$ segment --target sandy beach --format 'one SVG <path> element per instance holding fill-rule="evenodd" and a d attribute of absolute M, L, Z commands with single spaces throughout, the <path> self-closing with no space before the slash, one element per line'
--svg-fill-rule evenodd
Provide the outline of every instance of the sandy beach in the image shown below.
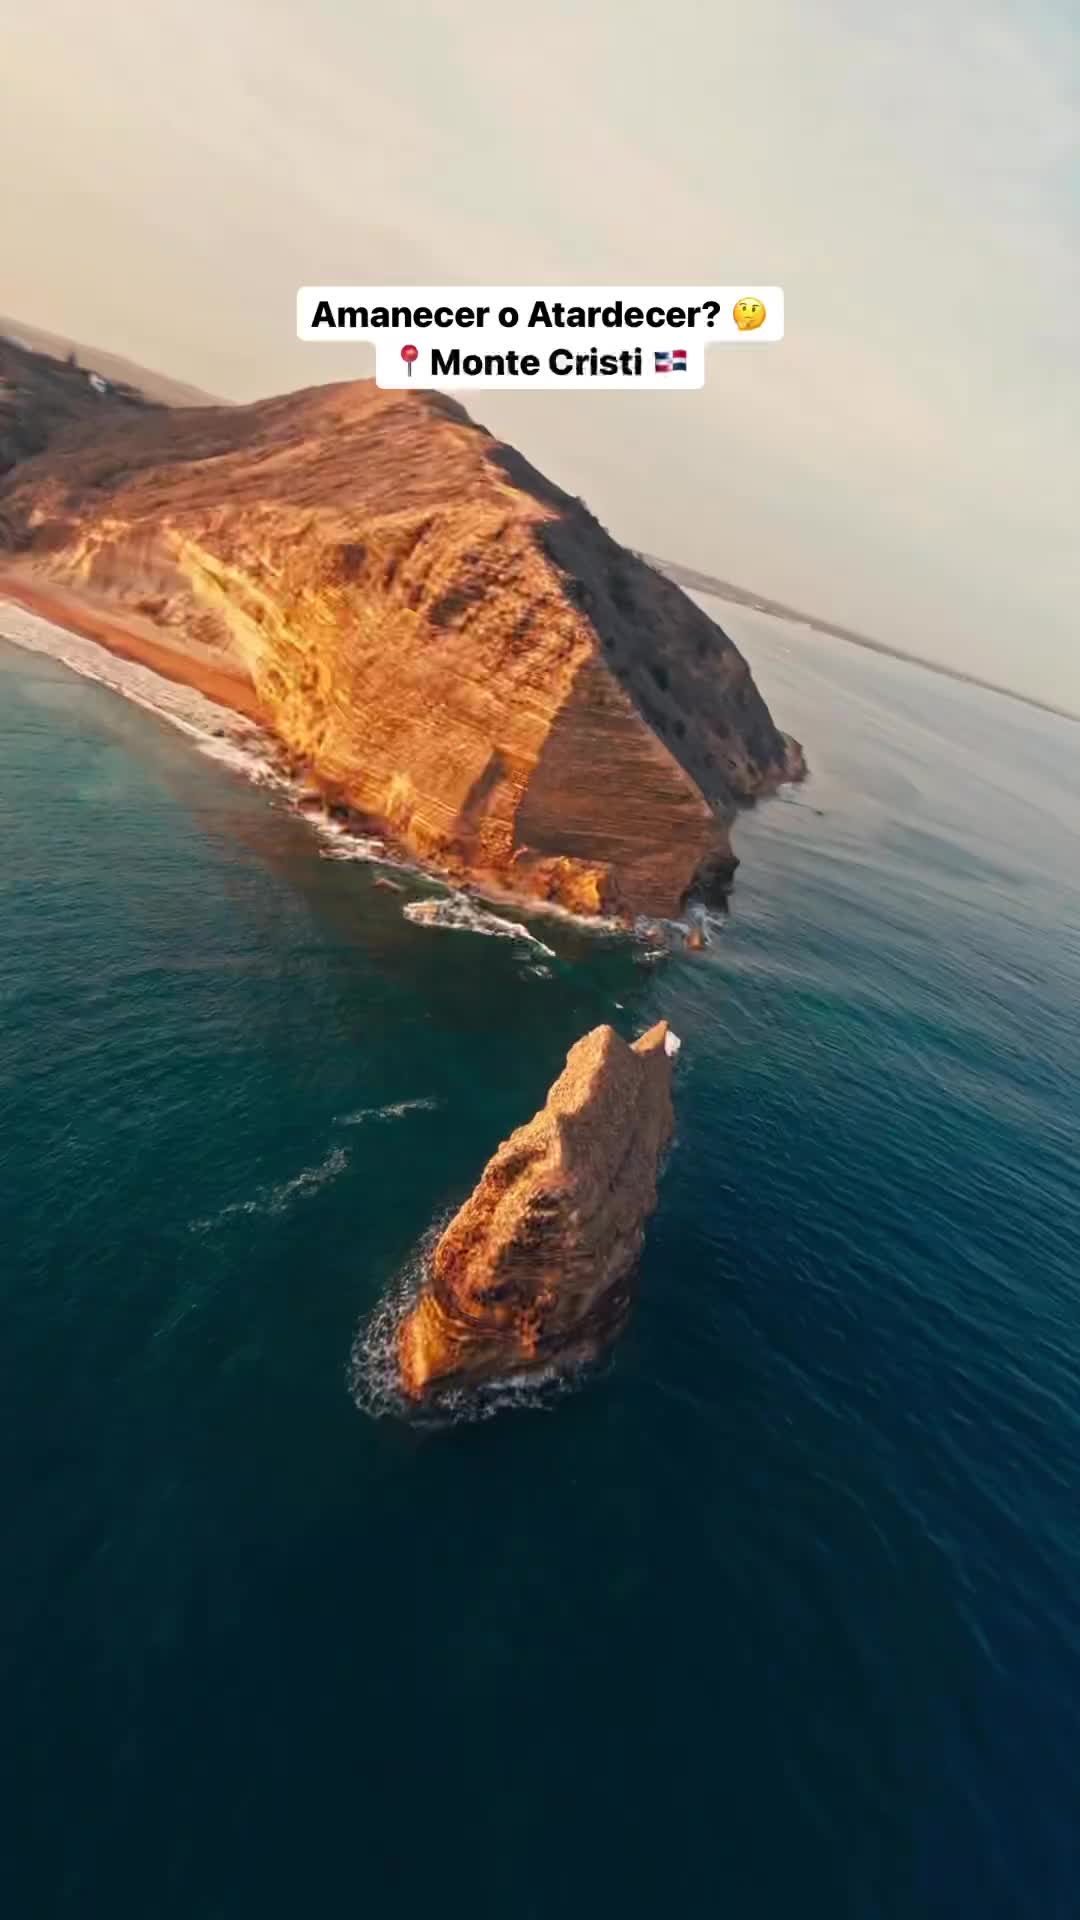
<path fill-rule="evenodd" d="M 220 676 L 204 675 L 202 686 L 181 678 L 175 656 L 167 656 L 173 671 L 135 647 L 121 651 L 75 630 L 0 594 L 0 639 L 60 661 L 84 677 L 93 680 L 147 710 L 185 733 L 199 749 L 258 782 L 278 779 L 274 742 L 257 720 L 215 696 Z"/>
<path fill-rule="evenodd" d="M 122 621 L 106 610 L 95 608 L 59 586 L 10 569 L 0 571 L 0 608 L 6 601 L 66 632 L 94 643 L 120 659 L 141 665 L 160 677 L 194 689 L 218 707 L 224 707 L 257 723 L 265 723 L 265 716 L 254 690 L 239 678 L 197 657 L 189 648 L 171 647 L 145 630 L 147 624 L 134 615 Z"/>
<path fill-rule="evenodd" d="M 493 884 L 475 892 L 456 887 L 448 876 L 427 868 L 380 838 L 356 829 L 327 806 L 310 805 L 310 790 L 292 777 L 283 763 L 280 747 L 267 727 L 235 705 L 214 696 L 221 682 L 230 696 L 236 684 L 188 656 L 157 648 L 62 594 L 32 592 L 38 609 L 55 608 L 53 618 L 29 608 L 21 579 L 19 598 L 10 589 L 10 577 L 0 575 L 0 640 L 48 656 L 136 704 L 183 732 L 197 749 L 257 785 L 273 788 L 321 840 L 324 858 L 390 867 L 438 889 L 439 898 L 403 903 L 402 916 L 419 927 L 513 939 L 554 959 L 552 950 L 516 918 L 508 919 L 490 909 L 494 906 L 523 909 L 522 898 Z M 552 902 L 528 902 L 530 912 L 598 935 L 627 931 L 616 920 L 577 915 Z M 641 922 L 637 933 L 663 938 L 658 922 Z M 677 933 L 686 933 L 688 923 L 676 921 L 670 924 Z M 107 629 L 111 635 L 108 645 L 96 636 Z"/>

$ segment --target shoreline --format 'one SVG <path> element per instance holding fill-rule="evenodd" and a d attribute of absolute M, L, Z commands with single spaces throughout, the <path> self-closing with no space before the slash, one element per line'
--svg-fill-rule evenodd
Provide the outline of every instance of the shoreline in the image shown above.
<path fill-rule="evenodd" d="M 186 735 L 197 750 L 257 786 L 275 789 L 291 814 L 308 825 L 319 842 L 322 858 L 390 869 L 435 892 L 403 903 L 402 913 L 412 924 L 515 939 L 553 959 L 552 950 L 518 918 L 505 920 L 501 914 L 513 910 L 516 916 L 550 918 L 588 934 L 639 938 L 637 931 L 608 919 L 589 919 L 547 902 L 530 900 L 493 885 L 485 888 L 424 865 L 353 822 L 344 821 L 329 797 L 316 808 L 310 786 L 292 776 L 283 760 L 283 751 L 267 725 L 210 695 L 219 677 L 209 672 L 201 686 L 178 670 L 167 675 L 147 656 L 158 650 L 135 641 L 129 651 L 104 643 L 95 632 L 81 631 L 26 605 L 9 591 L 9 579 L 0 573 L 0 642 L 53 659 L 80 676 L 133 703 Z M 38 605 L 56 605 L 55 596 L 37 595 Z M 171 656 L 177 669 L 188 666 L 188 657 Z M 89 614 L 82 627 L 94 629 L 98 622 Z"/>
<path fill-rule="evenodd" d="M 141 667 L 174 684 L 193 689 L 214 705 L 226 709 L 265 729 L 268 719 L 253 689 L 234 676 L 187 652 L 174 649 L 135 630 L 134 625 L 117 620 L 111 613 L 93 607 L 57 585 L 45 585 L 27 575 L 0 569 L 0 609 L 5 601 L 61 631 L 95 644 L 107 653 Z"/>
<path fill-rule="evenodd" d="M 146 661 L 112 651 L 96 640 L 49 619 L 0 593 L 0 639 L 15 647 L 54 659 L 70 670 L 151 713 L 188 736 L 206 754 L 230 765 L 260 785 L 280 777 L 275 766 L 276 746 L 271 733 L 252 718 L 212 698 L 200 688 L 175 676 L 165 676 Z"/>
<path fill-rule="evenodd" d="M 873 653 L 980 690 L 1006 698 L 1080 725 L 1080 710 L 1066 708 L 1043 698 L 871 637 L 844 626 L 756 594 L 733 583 L 721 581 L 692 568 L 643 553 L 638 556 L 693 597 L 698 595 L 744 611 L 754 612 Z"/>

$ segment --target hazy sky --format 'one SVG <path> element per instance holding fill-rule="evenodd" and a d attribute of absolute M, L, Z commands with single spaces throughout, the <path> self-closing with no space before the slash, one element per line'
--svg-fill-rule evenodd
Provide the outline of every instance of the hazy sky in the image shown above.
<path fill-rule="evenodd" d="M 776 349 L 711 353 L 703 393 L 475 395 L 472 411 L 591 505 L 617 537 L 841 620 L 888 640 L 1080 709 L 1080 323 L 1080 25 L 1073 1 L 698 0 L 660 7 L 637 0 L 393 0 L 379 11 L 359 0 L 94 0 L 8 0 L 0 82 L 0 174 L 7 183 L 0 250 L 0 310 L 113 350 L 234 399 L 367 371 L 363 348 L 300 345 L 294 338 L 296 286 L 322 282 L 776 282 L 786 287 L 787 341 Z"/>

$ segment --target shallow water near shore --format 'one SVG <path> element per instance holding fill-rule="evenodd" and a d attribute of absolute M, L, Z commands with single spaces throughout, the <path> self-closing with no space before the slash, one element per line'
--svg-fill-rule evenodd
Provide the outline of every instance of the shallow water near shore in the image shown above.
<path fill-rule="evenodd" d="M 517 910 L 530 939 L 404 910 L 439 893 L 412 876 L 384 891 L 370 862 L 335 858 L 281 796 L 194 752 L 184 735 L 47 657 L 0 645 L 0 1351 L 6 1470 L 3 1645 L 10 1911 L 21 1915 L 212 1920 L 331 1911 L 533 1917 L 707 1913 L 865 1920 L 1072 1914 L 1080 1767 L 1080 1091 L 1080 729 L 1066 721 L 750 613 L 709 606 L 743 648 L 779 722 L 804 741 L 814 778 L 742 819 L 732 908 L 703 955 L 666 954 Z M 662 1016 L 679 1032 L 678 1130 L 628 1327 L 607 1365 L 560 1393 L 427 1432 L 356 1406 L 353 1344 L 500 1139 L 541 1101 L 574 1038 L 603 1019 L 631 1037 Z"/>

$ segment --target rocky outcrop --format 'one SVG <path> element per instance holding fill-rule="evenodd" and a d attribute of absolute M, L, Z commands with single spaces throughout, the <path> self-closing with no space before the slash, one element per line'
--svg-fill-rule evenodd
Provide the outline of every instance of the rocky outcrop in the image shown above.
<path fill-rule="evenodd" d="M 233 408 L 114 411 L 68 433 L 0 482 L 0 562 L 132 624 L 146 620 L 183 669 L 231 678 L 239 700 L 255 701 L 301 772 L 373 830 L 450 875 L 592 913 L 667 914 L 677 910 L 701 871 L 724 884 L 734 863 L 727 832 L 737 807 L 801 771 L 799 750 L 777 730 L 740 654 L 720 628 L 673 584 L 612 540 L 591 514 L 439 394 L 385 392 L 360 381 Z"/>
<path fill-rule="evenodd" d="M 418 1301 L 399 1328 L 398 1355 L 401 1386 L 408 1399 L 422 1403 L 454 1390 L 541 1369 L 569 1367 L 594 1357 L 618 1330 L 628 1306 L 628 1284 L 656 1198 L 658 1168 L 673 1131 L 671 1080 L 677 1040 L 663 1021 L 630 1046 L 609 1026 L 598 1027 L 575 1044 L 541 1111 L 498 1148 L 475 1191 L 440 1237 Z"/>

